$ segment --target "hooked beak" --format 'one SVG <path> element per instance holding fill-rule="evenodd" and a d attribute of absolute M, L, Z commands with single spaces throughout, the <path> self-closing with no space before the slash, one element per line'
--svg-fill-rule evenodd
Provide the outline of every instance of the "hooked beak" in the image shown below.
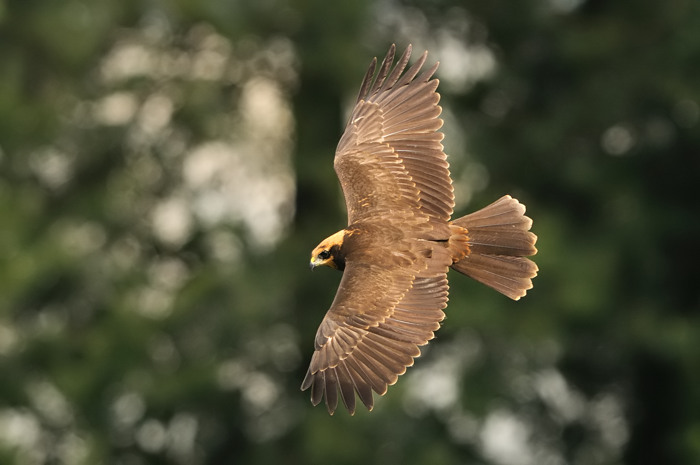
<path fill-rule="evenodd" d="M 313 271 L 316 266 L 319 265 L 315 262 L 314 258 L 311 258 L 310 265 L 310 269 Z"/>

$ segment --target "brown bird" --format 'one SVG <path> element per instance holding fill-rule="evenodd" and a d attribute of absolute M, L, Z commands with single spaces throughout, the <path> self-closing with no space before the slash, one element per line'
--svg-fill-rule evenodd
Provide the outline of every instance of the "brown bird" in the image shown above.
<path fill-rule="evenodd" d="M 373 407 L 373 391 L 382 396 L 420 353 L 420 347 L 433 338 L 443 318 L 448 299 L 447 270 L 451 268 L 491 287 L 515 301 L 525 295 L 538 271 L 536 264 L 525 257 L 536 254 L 536 235 L 529 231 L 533 220 L 524 215 L 525 206 L 507 195 L 479 211 L 451 221 L 454 204 L 453 188 L 443 147 L 437 79 L 431 79 L 439 63 L 421 72 L 427 57 L 427 51 L 404 73 L 411 53 L 410 44 L 393 69 L 395 48 L 392 44 L 375 78 L 377 59 L 373 60 L 364 78 L 353 112 L 337 147 L 334 164 L 344 195 L 348 214 L 348 226 L 321 242 L 311 253 L 311 267 L 326 265 L 344 272 L 336 295 L 316 334 L 315 351 L 301 389 L 311 388 L 311 402 L 317 406 L 324 396 L 328 412 L 333 415 L 338 405 L 338 394 L 351 415 L 355 410 L 355 392 L 370 411 Z"/>

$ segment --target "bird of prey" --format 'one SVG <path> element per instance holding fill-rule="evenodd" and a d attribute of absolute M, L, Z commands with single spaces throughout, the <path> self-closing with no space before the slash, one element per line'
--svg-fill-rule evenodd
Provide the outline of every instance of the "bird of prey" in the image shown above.
<path fill-rule="evenodd" d="M 382 395 L 420 354 L 420 347 L 432 339 L 443 318 L 448 299 L 447 271 L 451 268 L 480 282 L 515 300 L 525 295 L 538 271 L 536 264 L 525 257 L 536 254 L 536 235 L 529 231 L 533 221 L 525 215 L 525 206 L 507 195 L 477 212 L 452 220 L 454 196 L 446 155 L 443 151 L 438 86 L 438 80 L 432 78 L 438 63 L 422 71 L 427 51 L 406 71 L 412 49 L 409 45 L 394 67 L 395 48 L 393 44 L 375 75 L 377 60 L 373 60 L 365 76 L 354 108 L 336 150 L 334 165 L 344 195 L 348 217 L 348 226 L 324 240 L 312 251 L 310 266 L 324 265 L 344 271 L 337 293 L 317 332 L 313 356 L 301 390 L 311 389 L 311 402 L 317 406 L 324 397 L 328 412 L 333 415 L 338 405 L 338 393 L 349 413 L 354 415 L 357 396 L 370 411 L 373 407 L 373 391 Z"/>

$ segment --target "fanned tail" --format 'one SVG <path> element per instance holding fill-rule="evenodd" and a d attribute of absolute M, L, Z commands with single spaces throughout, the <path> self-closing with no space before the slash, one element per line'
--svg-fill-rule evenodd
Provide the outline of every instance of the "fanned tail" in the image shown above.
<path fill-rule="evenodd" d="M 538 267 L 532 260 L 524 258 L 538 253 L 535 244 L 538 236 L 529 231 L 533 221 L 525 215 L 525 206 L 512 197 L 506 195 L 483 209 L 450 222 L 452 233 L 449 243 L 453 256 L 452 268 L 482 283 L 515 300 L 525 295 L 527 290 L 532 288 L 532 279 L 537 275 Z"/>

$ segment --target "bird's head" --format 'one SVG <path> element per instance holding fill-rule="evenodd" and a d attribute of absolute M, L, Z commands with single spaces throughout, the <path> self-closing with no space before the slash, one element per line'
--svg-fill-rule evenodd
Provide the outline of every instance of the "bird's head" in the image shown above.
<path fill-rule="evenodd" d="M 342 230 L 324 239 L 311 253 L 310 267 L 313 269 L 318 266 L 328 266 L 335 269 L 343 270 L 345 265 L 344 257 L 341 250 L 346 231 Z"/>

